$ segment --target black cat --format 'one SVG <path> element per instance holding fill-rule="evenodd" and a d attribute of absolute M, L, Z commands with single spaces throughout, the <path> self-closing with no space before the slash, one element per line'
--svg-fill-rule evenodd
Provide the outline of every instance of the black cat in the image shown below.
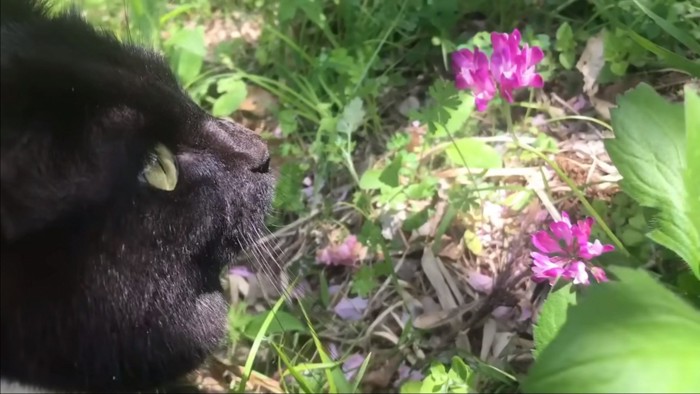
<path fill-rule="evenodd" d="M 0 0 L 1 44 L 1 320 L 0 367 L 2 379 L 50 389 L 69 390 L 125 390 L 148 389 L 177 378 L 197 366 L 217 346 L 224 335 L 227 309 L 218 277 L 223 267 L 261 231 L 274 187 L 266 144 L 257 136 L 238 124 L 211 117 L 190 100 L 177 82 L 164 60 L 153 52 L 121 43 L 108 33 L 98 32 L 75 13 L 50 17 L 42 2 L 25 0 Z"/>

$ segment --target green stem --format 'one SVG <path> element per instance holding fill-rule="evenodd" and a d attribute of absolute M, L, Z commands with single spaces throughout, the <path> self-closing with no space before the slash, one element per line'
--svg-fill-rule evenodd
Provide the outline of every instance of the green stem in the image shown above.
<path fill-rule="evenodd" d="M 584 194 L 556 163 L 548 158 L 543 154 L 535 149 L 525 144 L 517 142 L 518 146 L 534 154 L 547 163 L 557 174 L 571 189 L 579 201 L 583 204 L 587 211 L 596 221 L 601 227 L 604 232 L 620 251 L 627 257 L 631 256 L 622 243 L 615 235 L 595 209 L 588 201 Z"/>
<path fill-rule="evenodd" d="M 534 154 L 548 164 L 566 184 L 570 187 L 574 194 L 590 214 L 602 228 L 604 232 L 615 245 L 625 256 L 629 257 L 630 253 L 626 249 L 622 243 L 615 235 L 595 209 L 588 201 L 585 195 L 576 185 L 561 169 L 556 163 L 548 158 L 542 153 L 526 144 L 519 141 L 514 129 L 513 124 L 510 105 L 504 101 L 503 110 L 507 126 L 507 131 L 511 133 L 517 146 Z"/>

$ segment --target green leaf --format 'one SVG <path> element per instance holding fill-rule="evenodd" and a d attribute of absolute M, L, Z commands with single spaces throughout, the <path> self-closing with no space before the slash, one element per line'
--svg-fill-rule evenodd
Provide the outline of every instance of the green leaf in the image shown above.
<path fill-rule="evenodd" d="M 564 52 L 574 48 L 574 34 L 572 28 L 568 22 L 563 22 L 559 27 L 556 32 L 556 39 L 555 48 L 557 51 Z"/>
<path fill-rule="evenodd" d="M 202 26 L 195 29 L 182 29 L 175 32 L 171 38 L 167 40 L 165 44 L 171 54 L 171 61 L 173 62 L 175 71 L 182 83 L 186 85 L 193 81 L 199 74 L 203 65 L 204 57 L 206 53 L 206 47 L 204 37 L 204 30 Z"/>
<path fill-rule="evenodd" d="M 639 8 L 660 27 L 667 33 L 683 44 L 693 52 L 700 55 L 700 43 L 694 39 L 692 35 L 688 32 L 678 28 L 665 19 L 656 14 L 648 8 L 641 2 L 638 0 L 633 0 L 634 4 Z"/>
<path fill-rule="evenodd" d="M 537 324 L 533 327 L 534 343 L 535 341 L 534 356 L 536 360 L 541 353 L 556 336 L 559 331 L 566 321 L 570 307 L 576 304 L 576 293 L 572 291 L 572 286 L 569 284 L 552 293 L 549 294 L 541 309 Z"/>
<path fill-rule="evenodd" d="M 463 111 L 457 111 L 457 108 L 463 106 L 466 102 L 465 97 L 469 96 L 463 92 L 458 92 L 453 83 L 439 78 L 429 89 L 429 96 L 433 99 L 433 103 L 428 107 L 411 113 L 411 117 L 427 125 L 430 133 L 434 135 L 439 130 L 444 133 L 444 128 L 454 115 L 460 116 L 464 116 Z M 473 100 L 470 100 L 471 105 L 473 108 Z M 472 113 L 470 108 L 469 113 Z"/>
<path fill-rule="evenodd" d="M 422 386 L 422 382 L 413 380 L 410 380 L 402 384 L 399 393 L 402 394 L 407 394 L 420 393 L 421 391 Z"/>
<path fill-rule="evenodd" d="M 379 180 L 383 183 L 391 187 L 399 187 L 399 172 L 401 168 L 402 164 L 402 156 L 398 155 L 392 161 L 382 172 L 379 177 Z"/>
<path fill-rule="evenodd" d="M 700 392 L 700 356 L 700 339 L 700 313 L 675 294 L 657 282 L 645 271 L 617 266 L 609 270 L 621 281 L 592 285 L 576 306 L 571 307 L 567 320 L 555 338 L 541 353 L 523 384 L 523 392 L 528 393 L 581 393 L 644 392 L 649 393 Z"/>
<path fill-rule="evenodd" d="M 362 266 L 355 274 L 352 283 L 352 288 L 355 293 L 359 296 L 365 298 L 376 288 L 378 284 L 375 276 L 373 268 L 370 266 Z"/>
<path fill-rule="evenodd" d="M 218 97 L 215 101 L 212 108 L 212 115 L 218 117 L 227 116 L 234 112 L 241 104 L 245 100 L 247 93 L 246 85 L 243 81 L 239 80 L 233 82 L 224 94 Z"/>
<path fill-rule="evenodd" d="M 360 189 L 365 190 L 381 189 L 385 184 L 380 180 L 383 171 L 380 169 L 370 169 L 365 171 L 362 175 L 360 179 L 359 185 Z"/>
<path fill-rule="evenodd" d="M 564 68 L 568 70 L 572 69 L 575 63 L 575 54 L 572 52 L 566 51 L 568 52 L 563 52 L 559 54 L 559 60 L 561 64 Z"/>
<path fill-rule="evenodd" d="M 697 86 L 686 85 L 685 92 L 686 150 L 686 161 L 687 165 L 684 174 L 684 182 L 687 192 L 686 197 L 688 209 L 687 214 L 691 219 L 692 224 L 695 234 L 700 234 L 700 92 Z M 700 275 L 698 275 L 700 262 L 696 262 L 696 277 L 700 280 Z M 696 249 L 700 249 L 697 242 L 695 245 Z"/>
<path fill-rule="evenodd" d="M 472 375 L 472 370 L 460 357 L 454 356 L 452 359 L 451 367 L 451 371 L 453 371 L 459 377 L 460 381 L 466 384 L 470 379 Z"/>
<path fill-rule="evenodd" d="M 453 144 L 446 148 L 445 152 L 450 163 L 457 166 L 466 166 L 471 169 L 477 168 L 481 169 L 498 168 L 502 168 L 502 161 L 501 156 L 494 148 L 482 141 L 468 137 L 467 138 L 457 139 Z"/>
<path fill-rule="evenodd" d="M 343 112 L 336 126 L 337 131 L 344 134 L 351 134 L 358 129 L 364 120 L 365 112 L 363 108 L 363 103 L 361 98 L 357 97 L 352 100 L 344 107 Z"/>
<path fill-rule="evenodd" d="M 448 381 L 448 375 L 444 365 L 435 361 L 431 366 L 429 374 L 423 380 L 419 393 L 440 393 L 445 391 L 446 385 Z"/>
<path fill-rule="evenodd" d="M 619 98 L 617 108 L 611 110 L 612 123 L 616 138 L 605 140 L 605 146 L 613 162 L 623 177 L 620 184 L 624 192 L 637 201 L 640 205 L 658 210 L 657 216 L 651 221 L 654 228 L 647 236 L 654 241 L 674 251 L 686 261 L 696 276 L 700 277 L 700 233 L 691 220 L 691 199 L 698 196 L 689 196 L 690 188 L 695 187 L 690 179 L 683 180 L 686 169 L 686 149 L 693 147 L 687 145 L 693 137 L 686 138 L 683 106 L 669 103 L 655 92 L 649 85 L 642 84 Z M 697 162 L 690 166 L 697 170 Z M 698 150 L 697 145 L 690 150 Z"/>
<path fill-rule="evenodd" d="M 455 108 L 445 107 L 444 109 L 449 115 L 449 120 L 435 123 L 435 128 L 434 137 L 441 137 L 451 135 L 458 132 L 464 125 L 470 117 L 475 107 L 474 102 L 474 96 L 470 93 L 461 90 L 456 96 L 459 101 L 459 105 Z"/>
<path fill-rule="evenodd" d="M 283 164 L 280 168 L 280 172 L 279 179 L 276 186 L 276 191 L 273 202 L 273 206 L 277 209 L 288 212 L 298 212 L 304 209 L 303 197 L 302 190 L 300 186 L 305 176 L 304 170 L 296 163 L 292 162 L 288 162 Z"/>
<path fill-rule="evenodd" d="M 700 63 L 686 58 L 655 43 L 638 34 L 632 30 L 625 30 L 626 34 L 630 36 L 634 41 L 648 51 L 653 53 L 666 62 L 668 66 L 682 70 L 696 77 L 700 77 Z"/>
<path fill-rule="evenodd" d="M 428 221 L 432 212 L 428 207 L 422 210 L 407 217 L 407 219 L 403 222 L 402 226 L 402 230 L 409 232 L 416 230 Z"/>
<path fill-rule="evenodd" d="M 271 335 L 287 332 L 291 332 L 295 331 L 300 332 L 307 332 L 307 326 L 294 316 L 286 312 L 277 310 L 267 329 L 266 334 Z M 255 315 L 247 326 L 245 330 L 246 335 L 251 338 L 255 338 L 265 322 L 269 314 L 274 312 L 269 311 L 269 312 Z"/>

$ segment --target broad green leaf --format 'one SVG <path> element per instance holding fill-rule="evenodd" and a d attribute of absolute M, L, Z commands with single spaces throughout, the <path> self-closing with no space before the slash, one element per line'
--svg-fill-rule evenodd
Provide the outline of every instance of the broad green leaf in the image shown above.
<path fill-rule="evenodd" d="M 452 359 L 451 367 L 451 371 L 453 371 L 459 378 L 465 384 L 469 382 L 472 376 L 472 371 L 471 367 L 466 364 L 460 357 L 454 356 Z"/>
<path fill-rule="evenodd" d="M 186 85 L 193 81 L 199 74 L 203 65 L 204 57 L 206 53 L 206 47 L 204 37 L 204 30 L 202 26 L 195 29 L 182 29 L 175 32 L 172 37 L 165 42 L 166 47 L 171 56 L 171 60 L 178 78 Z"/>
<path fill-rule="evenodd" d="M 241 104 L 245 100 L 247 93 L 245 83 L 239 80 L 240 84 L 239 87 L 220 96 L 215 100 L 212 109 L 212 115 L 217 117 L 228 116 L 234 112 Z"/>
<path fill-rule="evenodd" d="M 534 352 L 534 357 L 537 359 L 541 353 L 556 336 L 560 329 L 566 321 L 570 307 L 576 304 L 576 293 L 572 291 L 571 284 L 569 284 L 548 295 L 546 300 L 543 305 L 538 318 L 537 324 L 534 326 L 533 331 L 535 345 Z"/>
<path fill-rule="evenodd" d="M 658 95 L 649 85 L 642 84 L 619 98 L 617 108 L 611 110 L 612 122 L 616 138 L 605 140 L 606 149 L 623 178 L 620 184 L 623 190 L 641 205 L 656 209 L 658 213 L 652 222 L 654 228 L 647 236 L 654 241 L 674 251 L 686 261 L 696 276 L 700 277 L 700 234 L 691 220 L 688 194 L 692 185 L 683 180 L 686 167 L 686 149 L 691 147 L 687 145 L 683 106 L 670 103 Z"/>
<path fill-rule="evenodd" d="M 420 393 L 421 391 L 422 386 L 423 386 L 421 381 L 410 380 L 402 384 L 399 393 L 402 394 L 407 394 Z"/>
<path fill-rule="evenodd" d="M 177 58 L 176 73 L 184 85 L 187 85 L 196 79 L 202 69 L 203 63 L 203 57 L 194 53 L 182 50 L 178 53 Z"/>
<path fill-rule="evenodd" d="M 700 339 L 700 313 L 675 294 L 654 280 L 645 270 L 617 267 L 609 269 L 620 280 L 592 286 L 576 306 L 571 307 L 566 321 L 555 338 L 541 353 L 523 384 L 523 392 L 528 393 L 607 393 L 622 392 L 626 393 L 643 392 L 647 393 L 700 392 Z"/>
<path fill-rule="evenodd" d="M 468 137 L 455 140 L 455 143 L 450 145 L 445 151 L 448 159 L 452 165 L 461 166 L 466 166 L 471 169 L 477 168 L 479 169 L 502 168 L 502 160 L 500 155 L 494 148 L 482 141 Z"/>
<path fill-rule="evenodd" d="M 307 326 L 294 316 L 284 311 L 276 311 L 275 315 L 269 325 L 266 332 L 267 335 L 272 335 L 287 332 L 291 332 L 295 331 L 300 332 L 307 332 Z M 245 330 L 246 335 L 251 338 L 255 338 L 268 317 L 269 314 L 274 312 L 268 312 L 266 313 L 261 313 L 253 317 Z"/>
<path fill-rule="evenodd" d="M 380 175 L 379 180 L 383 183 L 391 187 L 399 187 L 399 172 L 401 168 L 402 164 L 402 156 L 399 155 L 395 157 L 389 165 L 387 165 Z"/>
<path fill-rule="evenodd" d="M 687 191 L 686 195 L 688 208 L 688 214 L 691 219 L 695 234 L 700 234 L 700 92 L 697 85 L 695 86 L 687 85 L 685 89 L 685 110 L 686 132 L 686 160 L 687 166 L 684 173 L 684 181 Z M 696 261 L 696 276 L 700 280 L 700 275 L 698 275 L 700 262 Z M 695 244 L 696 252 L 700 247 L 700 243 Z"/>
<path fill-rule="evenodd" d="M 470 117 L 475 107 L 474 102 L 474 97 L 470 92 L 461 91 L 456 96 L 459 104 L 456 108 L 445 107 L 443 108 L 446 113 L 449 114 L 449 118 L 445 121 L 434 123 L 435 130 L 434 137 L 443 137 L 457 133 L 464 125 Z"/>
<path fill-rule="evenodd" d="M 368 190 L 379 189 L 383 187 L 384 183 L 380 181 L 380 178 L 382 173 L 382 169 L 370 169 L 365 171 L 362 175 L 360 179 L 359 185 L 360 189 L 364 190 Z"/>
<path fill-rule="evenodd" d="M 568 22 L 563 22 L 559 27 L 556 32 L 556 36 L 555 50 L 562 52 L 566 51 L 575 47 L 574 35 L 573 30 Z"/>

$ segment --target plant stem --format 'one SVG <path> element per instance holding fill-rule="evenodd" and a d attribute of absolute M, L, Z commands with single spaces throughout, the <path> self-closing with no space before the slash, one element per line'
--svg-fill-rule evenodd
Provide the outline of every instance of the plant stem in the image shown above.
<path fill-rule="evenodd" d="M 627 257 L 631 256 L 619 239 L 615 235 L 595 209 L 588 201 L 585 195 L 567 175 L 563 171 L 556 163 L 548 158 L 543 154 L 535 149 L 525 144 L 518 142 L 518 146 L 534 154 L 546 162 L 571 189 L 577 198 L 584 206 L 589 214 L 595 219 L 605 233 L 620 251 Z"/>
<path fill-rule="evenodd" d="M 524 143 L 520 142 L 515 132 L 512 119 L 510 104 L 504 101 L 503 110 L 507 127 L 507 132 L 511 133 L 517 146 L 534 154 L 548 164 L 557 174 L 571 189 L 577 198 L 601 227 L 605 233 L 615 245 L 625 256 L 629 257 L 630 253 L 626 249 L 620 240 L 618 239 L 592 205 L 588 201 L 585 195 L 577 186 L 561 169 L 556 163 L 548 158 L 542 153 L 534 148 Z"/>

